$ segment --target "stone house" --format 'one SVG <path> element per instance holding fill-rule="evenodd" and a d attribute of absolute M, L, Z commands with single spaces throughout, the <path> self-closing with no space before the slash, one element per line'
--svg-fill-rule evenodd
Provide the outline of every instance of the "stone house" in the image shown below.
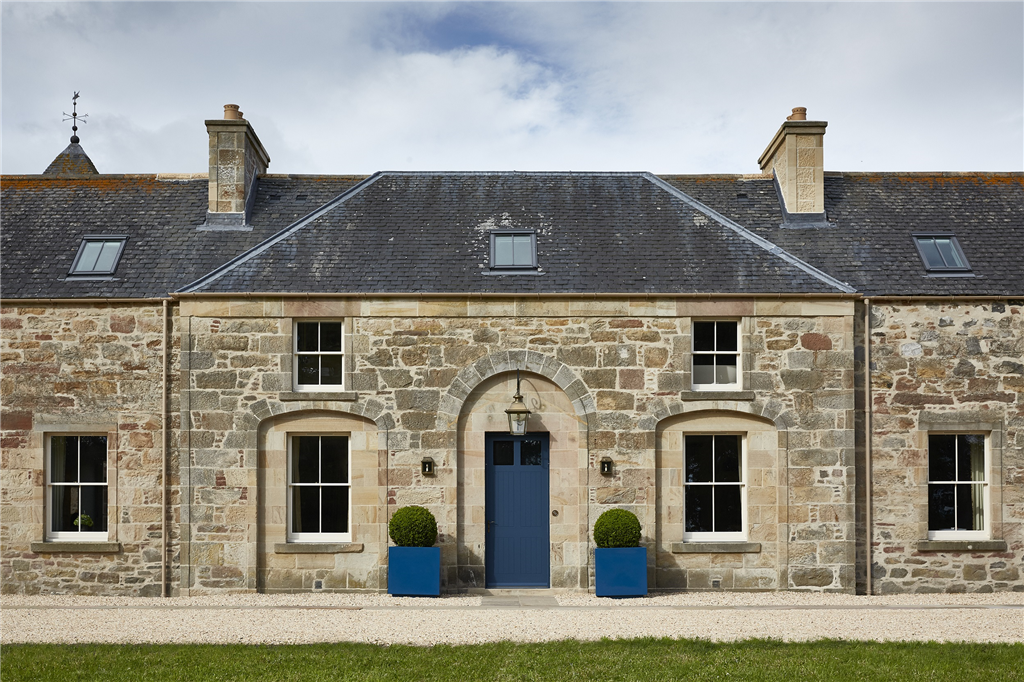
<path fill-rule="evenodd" d="M 628 508 L 641 518 L 652 590 L 807 590 L 868 593 L 1024 590 L 1024 282 L 1024 173 L 825 173 L 825 126 L 794 109 L 759 159 L 759 174 L 661 177 L 647 173 L 383 172 L 367 177 L 269 174 L 270 156 L 236 107 L 226 107 L 224 119 L 208 120 L 209 174 L 103 175 L 75 139 L 42 175 L 2 177 L 0 591 L 137 595 L 387 589 L 387 519 L 400 505 L 423 504 L 438 517 L 445 591 L 522 586 L 584 591 L 593 589 L 593 522 L 605 508 Z M 511 435 L 505 411 L 518 389 L 530 411 L 525 435 Z"/>

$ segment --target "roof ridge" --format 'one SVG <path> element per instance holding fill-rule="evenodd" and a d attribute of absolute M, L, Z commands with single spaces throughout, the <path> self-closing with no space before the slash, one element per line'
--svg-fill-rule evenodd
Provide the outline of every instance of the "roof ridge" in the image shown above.
<path fill-rule="evenodd" d="M 383 173 L 378 172 L 365 179 L 296 221 L 274 235 L 225 263 L 219 267 L 182 288 L 178 289 L 175 293 L 190 293 L 222 277 L 232 270 L 262 253 L 277 243 L 285 239 L 344 202 L 353 196 L 383 177 Z"/>
<path fill-rule="evenodd" d="M 821 281 L 846 293 L 856 293 L 856 289 L 809 264 L 766 239 L 756 234 L 707 206 L 658 177 L 649 173 L 645 173 L 646 178 L 654 184 L 715 221 L 728 228 L 749 241 Z"/>

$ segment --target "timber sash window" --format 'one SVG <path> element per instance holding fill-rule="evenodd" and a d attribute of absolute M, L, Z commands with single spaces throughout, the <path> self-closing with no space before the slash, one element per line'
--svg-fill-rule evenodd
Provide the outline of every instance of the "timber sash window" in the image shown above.
<path fill-rule="evenodd" d="M 47 539 L 65 541 L 104 541 L 108 540 L 107 511 L 108 494 L 107 485 L 107 437 L 102 435 L 54 435 L 49 437 L 49 450 L 47 458 Z"/>
<path fill-rule="evenodd" d="M 339 321 L 300 321 L 295 323 L 294 337 L 295 355 L 294 383 L 296 391 L 341 391 L 343 387 L 343 323 Z"/>
<path fill-rule="evenodd" d="M 288 496 L 288 540 L 298 542 L 351 542 L 350 511 L 350 472 L 349 437 L 342 435 L 293 435 L 289 439 Z"/>
<path fill-rule="evenodd" d="M 715 434 L 711 435 L 685 435 L 684 444 L 684 540 L 707 540 L 732 541 L 745 539 L 746 513 L 744 459 L 744 437 L 734 434 Z"/>
<path fill-rule="evenodd" d="M 740 372 L 741 368 L 739 337 L 739 321 L 695 321 L 692 328 L 692 376 L 693 390 L 741 390 Z"/>
<path fill-rule="evenodd" d="M 988 537 L 985 516 L 986 501 L 988 496 L 986 469 L 986 437 L 981 434 L 933 434 L 928 435 L 928 507 L 929 539 L 947 540 L 966 539 L 983 539 Z"/>

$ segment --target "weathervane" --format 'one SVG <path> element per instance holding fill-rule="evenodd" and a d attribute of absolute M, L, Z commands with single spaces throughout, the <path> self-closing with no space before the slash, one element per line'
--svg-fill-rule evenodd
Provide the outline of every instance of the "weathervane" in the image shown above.
<path fill-rule="evenodd" d="M 69 116 L 66 112 L 62 112 L 65 117 L 62 121 L 73 120 L 73 134 L 70 140 L 72 144 L 76 144 L 80 141 L 76 133 L 78 129 L 77 123 L 79 119 L 83 119 L 87 118 L 88 114 L 78 115 L 77 112 L 77 100 L 79 97 L 79 92 L 75 90 L 73 97 L 73 112 Z M 82 120 L 82 124 L 87 123 L 87 121 Z"/>

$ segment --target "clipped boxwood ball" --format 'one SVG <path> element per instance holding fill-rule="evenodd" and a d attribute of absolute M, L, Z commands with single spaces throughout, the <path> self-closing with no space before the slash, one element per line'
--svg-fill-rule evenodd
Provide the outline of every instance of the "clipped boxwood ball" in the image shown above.
<path fill-rule="evenodd" d="M 641 537 L 641 526 L 637 516 L 628 510 L 618 509 L 611 509 L 602 513 L 596 522 L 594 528 L 594 539 L 597 546 L 601 548 L 611 548 L 638 547 Z"/>
<path fill-rule="evenodd" d="M 403 547 L 432 547 L 437 539 L 437 526 L 436 519 L 430 511 L 420 506 L 409 506 L 398 509 L 392 517 L 388 525 L 389 535 L 396 545 Z"/>

